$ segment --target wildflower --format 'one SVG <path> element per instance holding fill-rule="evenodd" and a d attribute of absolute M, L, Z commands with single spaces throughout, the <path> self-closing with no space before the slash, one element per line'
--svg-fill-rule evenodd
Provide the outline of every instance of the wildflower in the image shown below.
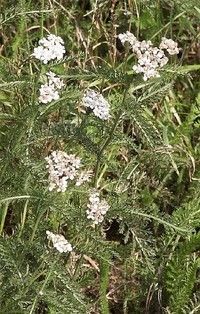
<path fill-rule="evenodd" d="M 49 85 L 54 85 L 54 87 L 60 90 L 63 86 L 64 88 L 64 84 L 63 80 L 61 80 L 58 76 L 57 78 L 56 74 L 50 71 L 51 72 L 46 73 L 47 76 L 49 81 Z"/>
<path fill-rule="evenodd" d="M 39 102 L 43 103 L 45 104 L 50 102 L 53 100 L 58 100 L 60 97 L 58 93 L 58 89 L 59 91 L 64 85 L 63 80 L 56 76 L 56 74 L 52 72 L 51 72 L 46 73 L 46 74 L 48 81 L 48 83 L 41 85 L 40 89 L 39 90 L 40 94 L 39 98 Z"/>
<path fill-rule="evenodd" d="M 158 47 L 150 47 L 145 50 L 145 48 L 144 47 L 138 55 L 138 65 L 133 66 L 133 70 L 135 70 L 137 74 L 138 73 L 142 73 L 144 74 L 143 78 L 145 81 L 152 77 L 158 77 L 160 76 L 158 70 L 158 69 L 163 67 L 168 62 L 168 58 L 167 58 L 162 50 L 157 48 Z"/>
<path fill-rule="evenodd" d="M 149 49 L 152 45 L 151 41 L 144 41 L 140 42 L 131 32 L 127 31 L 126 33 L 119 34 L 118 37 L 124 46 L 125 42 L 128 42 L 130 44 L 133 51 L 137 55 L 144 51 Z"/>
<path fill-rule="evenodd" d="M 118 37 L 123 45 L 126 43 L 124 42 L 128 42 L 132 47 L 132 48 L 140 42 L 137 39 L 131 32 L 127 31 L 126 33 L 119 34 Z"/>
<path fill-rule="evenodd" d="M 47 239 L 52 241 L 54 247 L 61 253 L 65 252 L 70 252 L 72 251 L 72 247 L 70 243 L 67 241 L 63 235 L 55 234 L 49 231 L 46 231 L 47 237 Z"/>
<path fill-rule="evenodd" d="M 68 185 L 69 180 L 74 180 L 77 175 L 77 171 L 79 168 L 81 164 L 81 159 L 72 154 L 68 155 L 68 154 L 62 151 L 53 151 L 50 156 L 49 156 L 45 158 L 48 164 L 47 166 L 49 173 L 49 180 L 50 184 L 49 187 L 49 191 L 51 191 L 56 188 L 58 192 L 65 192 Z"/>
<path fill-rule="evenodd" d="M 59 99 L 59 95 L 57 91 L 55 89 L 53 85 L 46 84 L 42 84 L 39 90 L 40 94 L 39 99 L 38 97 L 39 102 L 46 104 L 47 103 L 51 102 L 53 100 L 57 100 Z"/>
<path fill-rule="evenodd" d="M 179 53 L 178 43 L 172 40 L 173 39 L 168 39 L 164 37 L 162 37 L 162 40 L 159 47 L 161 48 L 159 49 L 166 49 L 167 51 L 170 55 L 174 55 Z"/>
<path fill-rule="evenodd" d="M 86 91 L 82 100 L 84 106 L 92 109 L 95 116 L 96 116 L 103 120 L 108 120 L 110 116 L 109 112 L 110 108 L 110 106 L 106 99 L 100 93 L 89 89 L 89 90 Z"/>
<path fill-rule="evenodd" d="M 81 185 L 85 182 L 89 182 L 91 179 L 91 175 L 92 177 L 93 172 L 89 170 L 85 170 L 83 171 L 79 174 L 76 182 L 76 186 L 80 186 Z"/>
<path fill-rule="evenodd" d="M 132 49 L 136 56 L 139 63 L 133 66 L 133 70 L 137 73 L 143 73 L 143 78 L 145 81 L 152 77 L 159 77 L 159 69 L 168 63 L 168 59 L 162 50 L 165 49 L 171 54 L 175 54 L 179 52 L 177 45 L 177 43 L 170 39 L 162 38 L 162 41 L 159 47 L 153 47 L 152 41 L 146 41 L 144 40 L 140 42 L 131 32 L 125 32 L 127 33 L 117 35 L 123 44 L 128 41 L 132 48 Z"/>
<path fill-rule="evenodd" d="M 86 212 L 87 213 L 87 217 L 88 219 L 92 219 L 94 223 L 94 225 L 98 224 L 102 222 L 104 218 L 104 216 L 107 212 L 110 207 L 105 199 L 101 200 L 100 199 L 100 194 L 98 191 L 94 190 L 90 193 L 89 202 L 87 205 L 88 208 Z"/>
<path fill-rule="evenodd" d="M 43 38 L 39 40 L 39 46 L 35 48 L 34 47 L 34 51 L 32 55 L 33 56 L 41 61 L 45 64 L 47 64 L 49 61 L 57 59 L 57 60 L 61 60 L 62 59 L 64 54 L 65 54 L 65 50 L 64 43 L 61 37 L 51 34 L 46 37 L 48 38 Z"/>

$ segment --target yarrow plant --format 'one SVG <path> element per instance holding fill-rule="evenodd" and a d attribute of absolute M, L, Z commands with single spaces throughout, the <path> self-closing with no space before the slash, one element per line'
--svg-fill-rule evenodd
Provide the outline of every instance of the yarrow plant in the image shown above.
<path fill-rule="evenodd" d="M 56 74 L 50 71 L 51 72 L 46 73 L 47 78 L 48 82 L 44 84 L 42 84 L 39 90 L 40 94 L 39 99 L 38 99 L 40 103 L 42 103 L 46 104 L 54 100 L 58 100 L 60 97 L 58 91 L 59 90 L 64 86 L 64 82 L 60 78 L 56 76 Z"/>
<path fill-rule="evenodd" d="M 110 106 L 108 102 L 103 96 L 103 95 L 98 92 L 93 91 L 95 90 L 88 89 L 85 93 L 82 100 L 82 104 L 86 107 L 87 107 L 93 110 L 94 115 L 103 120 L 108 120 L 110 117 L 110 112 L 109 114 L 110 108 Z"/>
<path fill-rule="evenodd" d="M 72 245 L 67 241 L 63 235 L 55 234 L 49 231 L 46 231 L 47 239 L 51 241 L 52 241 L 53 246 L 61 253 L 65 253 L 70 252 L 73 250 Z"/>
<path fill-rule="evenodd" d="M 64 42 L 62 38 L 53 34 L 49 34 L 45 39 L 45 37 L 39 40 L 39 46 L 35 48 L 34 47 L 34 51 L 32 55 L 33 56 L 45 64 L 52 60 L 58 60 L 58 61 L 62 59 L 65 53 L 65 51 Z"/>
<path fill-rule="evenodd" d="M 153 46 L 152 42 L 144 40 L 140 42 L 133 34 L 128 31 L 125 33 L 119 34 L 118 36 L 123 45 L 126 41 L 129 43 L 138 60 L 138 64 L 133 66 L 133 70 L 137 73 L 143 73 L 143 78 L 145 82 L 152 77 L 160 77 L 158 70 L 164 66 L 168 63 L 168 59 L 163 50 L 164 48 L 168 51 L 170 55 L 178 54 L 179 50 L 176 42 L 170 39 L 163 38 L 159 48 Z"/>
<path fill-rule="evenodd" d="M 90 191 L 89 202 L 87 205 L 88 208 L 86 212 L 87 214 L 87 218 L 92 220 L 94 225 L 96 225 L 102 222 L 104 218 L 105 214 L 106 214 L 110 207 L 106 200 L 104 199 L 100 200 L 100 194 L 98 191 L 94 190 Z"/>
<path fill-rule="evenodd" d="M 179 15 L 176 3 L 185 2 L 180 0 L 159 1 L 95 1 L 67 1 L 16 1 L 16 22 L 13 18 L 13 8 L 9 8 L 2 17 L 3 22 L 0 68 L 1 102 L 0 151 L 1 164 L 0 257 L 1 264 L 0 277 L 0 313 L 46 313 L 73 314 L 122 312 L 132 313 L 159 312 L 166 311 L 170 313 L 195 312 L 179 301 L 195 293 L 194 282 L 197 271 L 199 241 L 192 241 L 191 255 L 189 246 L 185 249 L 185 242 L 198 233 L 199 187 L 197 118 L 199 111 L 198 83 L 194 82 L 193 66 L 182 66 L 180 61 L 177 68 L 171 63 L 179 52 L 178 44 L 170 38 L 162 37 L 161 32 L 175 34 L 179 20 L 182 26 L 187 19 L 185 7 Z M 128 44 L 132 57 L 121 61 L 121 48 L 115 38 L 116 30 L 122 27 L 132 27 L 137 30 L 138 38 L 129 32 L 118 35 L 123 45 Z M 36 37 L 47 30 L 54 30 L 67 38 L 67 44 L 58 36 L 48 33 L 33 46 Z M 181 41 L 187 37 L 188 31 L 179 30 L 176 38 Z M 156 44 L 148 40 L 149 36 L 163 38 Z M 152 16 L 163 17 L 164 13 L 165 18 L 152 23 Z M 164 295 L 159 299 L 156 290 L 157 286 Z M 68 58 L 63 59 L 66 53 L 65 46 L 70 53 Z M 189 20 L 195 14 L 196 8 L 190 12 Z M 170 12 L 170 22 L 167 21 L 166 11 Z M 168 302 L 173 295 L 174 299 L 172 307 Z M 141 79 L 151 81 L 141 85 Z M 139 27 L 132 23 L 137 19 Z M 195 38 L 192 34 L 192 50 Z M 158 270 L 162 261 L 162 273 Z M 181 59 L 186 63 L 185 53 Z M 193 71 L 183 79 L 186 72 Z M 181 254 L 179 244 L 184 246 Z M 111 12 L 108 22 L 107 12 Z M 188 48 L 186 56 L 191 56 Z M 162 75 L 162 79 L 152 79 Z M 146 40 L 138 39 L 145 35 Z M 128 15 L 124 18 L 124 9 Z M 192 105 L 188 107 L 188 99 Z"/>

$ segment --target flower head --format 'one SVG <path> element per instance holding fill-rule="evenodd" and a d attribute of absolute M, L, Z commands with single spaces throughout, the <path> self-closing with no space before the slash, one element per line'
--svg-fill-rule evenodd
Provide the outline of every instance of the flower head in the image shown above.
<path fill-rule="evenodd" d="M 51 102 L 53 100 L 57 100 L 59 99 L 59 95 L 57 91 L 56 91 L 52 85 L 46 84 L 42 84 L 39 90 L 40 94 L 39 99 L 38 97 L 39 102 L 46 104 L 47 103 Z"/>
<path fill-rule="evenodd" d="M 170 55 L 176 54 L 179 52 L 179 48 L 177 47 L 177 43 L 170 39 L 163 37 L 161 43 L 159 47 L 153 47 L 152 41 L 146 41 L 144 40 L 140 42 L 133 34 L 127 31 L 126 33 L 120 34 L 118 36 L 122 43 L 129 42 L 130 45 L 137 58 L 138 62 L 137 64 L 133 66 L 133 70 L 137 73 L 143 73 L 143 78 L 145 81 L 152 77 L 159 77 L 159 68 L 161 68 L 168 63 L 168 59 L 162 49 L 166 49 Z"/>
<path fill-rule="evenodd" d="M 162 40 L 159 47 L 161 48 L 159 49 L 166 49 L 169 54 L 172 55 L 178 54 L 180 49 L 178 47 L 178 43 L 172 40 L 173 39 L 168 39 L 164 37 L 162 37 Z"/>
<path fill-rule="evenodd" d="M 57 78 L 56 74 L 50 71 L 51 72 L 46 73 L 47 76 L 49 81 L 49 85 L 55 86 L 53 87 L 60 90 L 63 86 L 64 88 L 64 84 L 63 80 L 61 80 L 58 76 Z"/>
<path fill-rule="evenodd" d="M 124 45 L 126 41 L 127 42 L 133 47 L 131 48 L 135 47 L 136 44 L 137 46 L 138 41 L 137 39 L 131 32 L 127 31 L 126 33 L 122 33 L 118 35 L 118 37 L 123 45 Z"/>
<path fill-rule="evenodd" d="M 46 73 L 48 83 L 44 84 L 42 84 L 39 90 L 40 94 L 38 101 L 45 104 L 50 102 L 53 100 L 58 100 L 60 97 L 58 93 L 58 89 L 59 91 L 64 85 L 63 81 L 58 77 L 57 77 L 55 73 L 51 72 Z"/>
<path fill-rule="evenodd" d="M 68 154 L 62 151 L 53 151 L 50 156 L 49 156 L 45 158 L 48 164 L 47 166 L 49 173 L 49 180 L 50 184 L 49 189 L 51 191 L 56 188 L 58 192 L 65 192 L 67 187 L 70 180 L 74 180 L 77 175 L 77 171 L 80 167 L 81 166 L 81 162 L 80 158 L 72 154 L 68 155 Z"/>
<path fill-rule="evenodd" d="M 158 47 L 154 47 L 148 46 L 150 47 L 146 49 L 146 51 L 144 47 L 138 54 L 138 64 L 132 67 L 134 71 L 135 69 L 136 73 L 143 73 L 143 77 L 144 81 L 145 81 L 152 77 L 158 77 L 160 76 L 158 70 L 158 69 L 162 67 L 168 62 L 168 58 L 167 58 L 162 50 L 157 48 Z"/>
<path fill-rule="evenodd" d="M 55 234 L 49 231 L 46 231 L 47 237 L 47 239 L 52 241 L 54 247 L 61 253 L 65 252 L 70 252 L 72 251 L 72 247 L 70 243 L 67 241 L 63 235 Z"/>
<path fill-rule="evenodd" d="M 51 34 L 44 38 L 40 39 L 39 42 L 39 46 L 35 48 L 34 49 L 33 56 L 41 61 L 45 64 L 47 64 L 49 61 L 57 59 L 57 60 L 61 60 L 62 59 L 64 54 L 65 54 L 65 50 L 64 43 L 61 37 Z"/>
<path fill-rule="evenodd" d="M 88 208 L 86 212 L 87 214 L 87 218 L 93 220 L 94 225 L 98 224 L 102 222 L 104 218 L 105 213 L 106 214 L 110 207 L 105 199 L 100 200 L 100 194 L 98 191 L 94 190 L 90 193 L 89 199 L 89 203 L 87 205 Z"/>
<path fill-rule="evenodd" d="M 110 108 L 110 106 L 106 99 L 103 96 L 103 95 L 98 92 L 93 91 L 93 90 L 90 89 L 86 91 L 82 100 L 83 105 L 92 109 L 94 114 L 98 117 L 103 120 L 108 120 L 110 116 L 109 112 Z"/>

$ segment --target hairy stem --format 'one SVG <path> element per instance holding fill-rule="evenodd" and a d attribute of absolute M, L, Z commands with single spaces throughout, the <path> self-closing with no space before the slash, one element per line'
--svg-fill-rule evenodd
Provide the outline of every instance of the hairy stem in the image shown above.
<path fill-rule="evenodd" d="M 48 273 L 45 279 L 39 292 L 36 296 L 33 303 L 29 314 L 33 314 L 35 309 L 35 307 L 37 303 L 39 296 L 42 295 L 46 285 L 47 285 L 48 282 L 52 274 L 54 267 L 58 261 L 58 259 L 55 259 L 55 260 L 52 264 Z"/>
<path fill-rule="evenodd" d="M 109 271 L 110 267 L 108 259 L 108 256 L 106 256 L 106 259 L 102 259 L 100 265 L 100 302 L 101 314 L 109 314 L 109 306 L 107 296 L 107 292 L 109 284 Z"/>
<path fill-rule="evenodd" d="M 26 219 L 28 207 L 29 200 L 28 198 L 25 202 L 24 208 L 21 220 L 21 227 L 18 238 L 20 238 L 22 234 L 24 227 Z"/>
<path fill-rule="evenodd" d="M 4 228 L 4 226 L 6 217 L 8 209 L 9 202 L 6 202 L 3 206 L 1 213 L 1 217 L 0 230 L 0 234 L 1 236 Z"/>

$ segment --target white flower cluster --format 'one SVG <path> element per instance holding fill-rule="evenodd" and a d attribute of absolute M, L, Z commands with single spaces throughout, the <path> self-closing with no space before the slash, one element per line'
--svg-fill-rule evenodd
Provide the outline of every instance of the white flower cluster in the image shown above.
<path fill-rule="evenodd" d="M 83 97 L 82 102 L 85 107 L 88 107 L 92 109 L 95 116 L 96 116 L 103 120 L 108 120 L 110 116 L 109 112 L 110 108 L 110 106 L 106 99 L 98 92 L 93 91 L 93 90 L 90 89 L 86 91 Z"/>
<path fill-rule="evenodd" d="M 60 97 L 58 91 L 59 90 L 64 86 L 63 80 L 56 76 L 56 74 L 50 71 L 51 72 L 46 73 L 48 81 L 48 83 L 42 84 L 39 90 L 40 94 L 39 98 L 39 102 L 46 104 L 52 101 L 53 100 L 58 100 Z"/>
<path fill-rule="evenodd" d="M 72 251 L 72 247 L 70 243 L 67 241 L 63 235 L 55 234 L 49 231 L 46 231 L 47 237 L 47 239 L 52 241 L 54 247 L 61 253 L 66 252 L 64 253 L 70 252 Z"/>
<path fill-rule="evenodd" d="M 127 31 L 126 33 L 120 34 L 118 36 L 123 45 L 127 41 L 131 46 L 134 53 L 135 53 L 138 60 L 138 64 L 133 66 L 133 70 L 137 73 L 143 73 L 143 78 L 145 81 L 152 77 L 159 77 L 158 69 L 162 67 L 168 63 L 168 59 L 164 53 L 163 49 L 165 49 L 171 54 L 178 54 L 179 50 L 177 46 L 177 43 L 170 39 L 163 38 L 159 48 L 153 46 L 152 42 L 143 40 L 142 42 L 138 41 L 136 37 L 131 33 Z"/>
<path fill-rule="evenodd" d="M 146 46 L 146 50 L 145 48 L 141 50 L 140 51 L 137 56 L 138 58 L 138 64 L 134 66 L 133 65 L 133 70 L 137 73 L 143 73 L 143 78 L 146 82 L 149 78 L 154 77 L 158 77 L 160 76 L 158 70 L 160 68 L 167 64 L 168 60 L 168 58 L 167 58 L 162 50 L 151 46 L 147 43 Z M 143 43 L 143 46 L 145 46 L 145 43 Z"/>
<path fill-rule="evenodd" d="M 106 214 L 110 207 L 105 199 L 101 200 L 100 199 L 100 194 L 98 191 L 94 190 L 90 193 L 89 201 L 89 205 L 88 203 L 87 206 L 88 208 L 86 212 L 87 214 L 87 218 L 93 220 L 94 225 L 98 224 L 102 222 L 104 218 L 105 213 Z"/>
<path fill-rule="evenodd" d="M 122 33 L 118 35 L 118 37 L 123 45 L 126 43 L 124 42 L 128 42 L 133 48 L 136 44 L 139 44 L 139 41 L 137 39 L 131 32 L 127 31 L 126 33 Z"/>
<path fill-rule="evenodd" d="M 178 54 L 180 49 L 179 50 L 177 42 L 173 41 L 172 39 L 168 39 L 164 37 L 162 37 L 162 40 L 159 47 L 161 48 L 159 49 L 166 49 L 169 54 L 172 55 Z"/>
<path fill-rule="evenodd" d="M 65 54 L 65 50 L 64 43 L 61 37 L 57 36 L 53 34 L 51 34 L 46 37 L 48 38 L 43 38 L 39 40 L 39 46 L 35 48 L 34 49 L 33 56 L 41 61 L 45 64 L 47 64 L 49 61 L 57 59 L 57 60 L 61 60 L 62 59 L 64 54 Z"/>
<path fill-rule="evenodd" d="M 48 76 L 49 84 L 49 85 L 53 85 L 55 89 L 59 89 L 60 90 L 64 85 L 63 80 L 61 80 L 58 76 L 57 78 L 56 74 L 50 71 L 50 73 L 49 71 L 46 75 Z"/>
<path fill-rule="evenodd" d="M 45 64 L 46 64 L 51 60 L 56 60 L 54 59 L 60 60 L 62 59 L 65 52 L 64 43 L 61 37 L 51 34 L 46 37 L 48 38 L 43 38 L 39 40 L 39 46 L 35 48 L 34 47 L 34 51 L 32 55 L 33 56 L 41 61 Z M 59 99 L 59 95 L 58 90 L 60 90 L 64 85 L 63 81 L 52 72 L 50 72 L 46 74 L 48 78 L 48 83 L 42 84 L 39 90 L 40 94 L 39 98 L 39 102 L 46 104 L 52 101 L 53 100 L 57 100 Z"/>
<path fill-rule="evenodd" d="M 81 164 L 81 159 L 72 154 L 68 155 L 68 154 L 62 151 L 53 151 L 50 156 L 49 156 L 45 158 L 48 164 L 47 166 L 49 173 L 49 180 L 50 182 L 49 191 L 51 191 L 56 188 L 58 192 L 65 192 L 68 185 L 68 181 L 70 180 L 74 180 L 75 179 L 77 175 L 77 170 L 80 168 Z"/>
<path fill-rule="evenodd" d="M 65 192 L 68 185 L 69 180 L 76 180 L 76 186 L 80 186 L 81 185 L 85 182 L 89 182 L 91 180 L 92 174 L 93 174 L 91 170 L 84 170 L 79 173 L 78 170 L 81 166 L 81 161 L 79 157 L 75 157 L 75 155 L 71 154 L 69 155 L 66 153 L 62 151 L 53 151 L 49 156 L 45 158 L 48 164 L 47 166 L 49 173 L 49 183 L 50 181 L 49 190 L 50 191 L 54 190 L 52 189 L 57 189 L 57 192 Z"/>

